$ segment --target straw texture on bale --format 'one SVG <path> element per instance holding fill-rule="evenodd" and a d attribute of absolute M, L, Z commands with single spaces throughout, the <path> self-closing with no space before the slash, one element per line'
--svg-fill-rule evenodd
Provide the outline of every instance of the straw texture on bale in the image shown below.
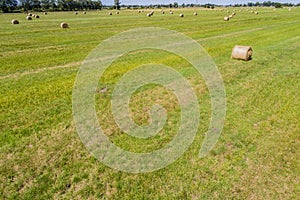
<path fill-rule="evenodd" d="M 182 13 L 178 16 L 183 17 L 184 17 L 184 15 Z"/>
<path fill-rule="evenodd" d="M 252 53 L 253 51 L 251 46 L 244 46 L 236 45 L 233 49 L 232 51 L 231 58 L 234 59 L 244 60 L 247 61 L 252 59 Z"/>
<path fill-rule="evenodd" d="M 224 17 L 224 21 L 229 21 L 229 17 Z"/>
<path fill-rule="evenodd" d="M 12 22 L 12 24 L 19 24 L 19 21 L 15 19 L 13 19 Z"/>
<path fill-rule="evenodd" d="M 28 20 L 32 20 L 31 16 L 27 16 L 26 19 Z"/>
<path fill-rule="evenodd" d="M 62 28 L 68 28 L 68 24 L 64 22 L 62 22 L 60 26 Z"/>

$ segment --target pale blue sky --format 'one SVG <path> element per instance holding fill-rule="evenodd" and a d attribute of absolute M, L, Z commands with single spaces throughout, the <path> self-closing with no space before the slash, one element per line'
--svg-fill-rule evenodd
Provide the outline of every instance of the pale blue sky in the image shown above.
<path fill-rule="evenodd" d="M 186 4 L 191 3 L 198 4 L 202 4 L 209 3 L 221 5 L 234 4 L 238 3 L 241 4 L 251 2 L 255 2 L 260 1 L 258 2 L 269 1 L 267 0 L 120 0 L 121 4 L 130 5 L 140 5 L 159 4 L 167 4 L 176 2 L 180 4 L 184 3 Z M 270 1 L 286 3 L 296 3 L 294 4 L 300 3 L 300 0 L 270 0 Z M 102 0 L 102 3 L 106 5 L 113 5 L 114 1 L 115 0 Z"/>

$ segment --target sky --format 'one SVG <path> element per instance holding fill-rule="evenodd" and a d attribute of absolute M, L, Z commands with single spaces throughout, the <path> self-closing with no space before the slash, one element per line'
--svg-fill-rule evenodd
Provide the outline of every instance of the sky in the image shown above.
<path fill-rule="evenodd" d="M 220 5 L 237 4 L 241 4 L 251 2 L 257 2 L 270 1 L 268 0 L 120 0 L 121 4 L 126 5 L 140 5 L 159 4 L 167 4 L 176 2 L 180 4 L 181 5 L 182 3 L 189 4 L 193 3 L 196 4 L 203 4 L 210 3 Z M 273 2 L 290 3 L 296 3 L 294 4 L 300 3 L 300 0 L 269 0 Z M 101 0 L 101 2 L 105 5 L 112 5 L 114 4 L 114 0 Z"/>

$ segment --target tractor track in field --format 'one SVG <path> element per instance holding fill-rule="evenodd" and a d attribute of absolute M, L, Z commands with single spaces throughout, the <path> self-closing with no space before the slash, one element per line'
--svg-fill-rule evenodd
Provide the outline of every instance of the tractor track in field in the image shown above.
<path fill-rule="evenodd" d="M 2 76 L 0 76 L 0 80 L 11 78 L 19 78 L 23 76 L 28 75 L 37 74 L 48 70 L 52 70 L 65 68 L 74 67 L 79 65 L 83 62 L 79 61 L 81 62 L 75 62 L 69 63 L 65 65 L 60 65 L 56 66 L 48 67 L 32 70 L 27 71 L 23 72 L 17 72 L 15 73 Z"/>

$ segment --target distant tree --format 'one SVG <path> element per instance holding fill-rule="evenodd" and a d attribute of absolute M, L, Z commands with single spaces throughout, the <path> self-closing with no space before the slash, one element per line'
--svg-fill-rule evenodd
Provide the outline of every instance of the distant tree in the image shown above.
<path fill-rule="evenodd" d="M 280 3 L 276 3 L 274 4 L 275 8 L 282 8 L 282 4 Z"/>
<path fill-rule="evenodd" d="M 122 3 L 118 0 L 114 0 L 114 8 L 119 10 L 120 9 L 120 5 Z"/>
<path fill-rule="evenodd" d="M 178 3 L 176 2 L 174 2 L 173 6 L 174 8 L 178 8 Z"/>
<path fill-rule="evenodd" d="M 18 1 L 16 0 L 0 0 L 0 8 L 2 12 L 7 13 L 5 12 L 10 12 L 16 9 L 18 4 Z"/>

